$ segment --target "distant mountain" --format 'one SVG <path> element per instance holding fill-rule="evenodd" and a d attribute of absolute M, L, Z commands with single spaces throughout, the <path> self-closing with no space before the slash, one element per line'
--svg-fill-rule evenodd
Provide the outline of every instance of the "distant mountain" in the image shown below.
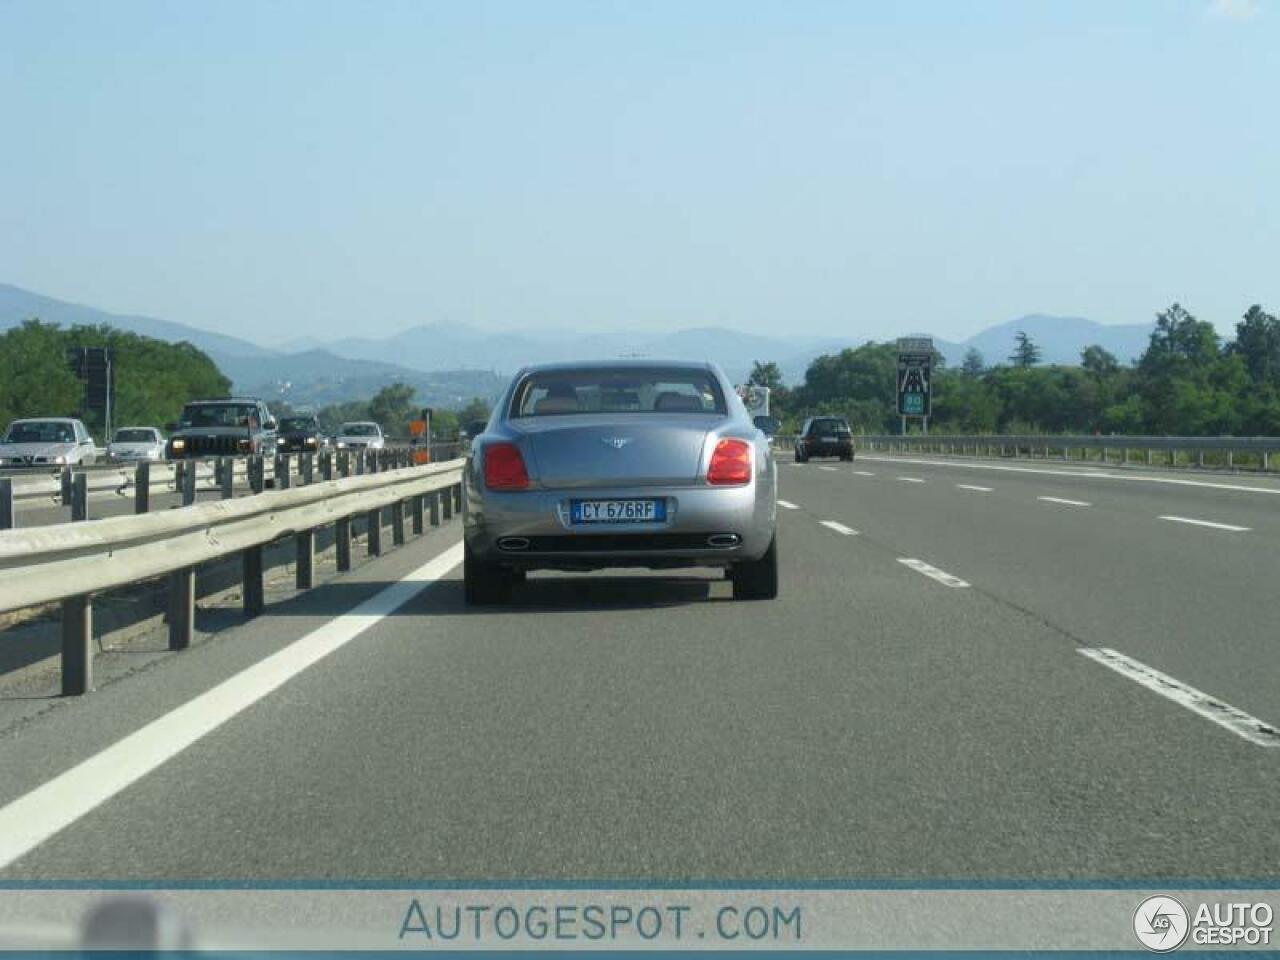
<path fill-rule="evenodd" d="M 960 364 L 966 350 L 972 347 L 982 353 L 988 366 L 1006 362 L 1012 353 L 1017 332 L 1024 331 L 1039 348 L 1043 363 L 1078 364 L 1082 350 L 1087 346 L 1097 344 L 1108 350 L 1123 364 L 1135 361 L 1145 352 L 1155 323 L 1123 325 L 1105 325 L 1083 318 L 1033 314 L 987 328 L 957 346 L 957 355 L 946 354 L 949 364 Z"/>
<path fill-rule="evenodd" d="M 180 323 L 142 316 L 114 314 L 94 308 L 48 297 L 0 282 L 0 332 L 34 317 L 63 326 L 107 324 L 115 328 L 169 342 L 188 342 L 207 353 L 217 362 L 224 357 L 256 357 L 271 356 L 274 352 L 245 340 L 188 326 Z"/>
<path fill-rule="evenodd" d="M 706 359 L 719 363 L 736 383 L 745 379 L 755 361 L 777 361 L 787 383 L 798 384 L 815 356 L 865 344 L 865 336 L 823 337 L 788 334 L 767 337 L 724 327 L 698 327 L 661 334 L 646 332 L 587 333 L 564 329 L 491 332 L 455 322 L 438 322 L 411 327 L 383 338 L 350 337 L 324 343 L 310 336 L 293 339 L 274 350 L 241 339 L 155 318 L 113 314 L 0 284 L 0 332 L 33 316 L 60 324 L 105 324 L 172 342 L 186 340 L 209 354 L 241 392 L 288 397 L 294 403 L 330 402 L 366 396 L 396 379 L 415 384 L 425 405 L 445 405 L 444 396 L 489 396 L 500 389 L 503 379 L 525 364 L 578 359 L 605 359 L 623 356 Z M 1040 348 L 1044 363 L 1078 363 L 1084 346 L 1100 344 L 1124 363 L 1137 359 L 1146 348 L 1152 324 L 1110 326 L 1079 318 L 1033 314 L 987 328 L 961 342 L 933 339 L 949 366 L 958 366 L 969 347 L 977 348 L 989 366 L 1007 361 L 1019 330 L 1025 331 Z"/>

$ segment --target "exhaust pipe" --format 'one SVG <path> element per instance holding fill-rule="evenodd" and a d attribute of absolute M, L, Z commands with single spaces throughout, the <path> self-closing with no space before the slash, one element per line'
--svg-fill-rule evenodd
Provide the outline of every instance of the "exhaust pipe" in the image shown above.
<path fill-rule="evenodd" d="M 708 535 L 707 541 L 708 545 L 715 548 L 727 548 L 734 547 L 740 544 L 741 538 L 739 535 L 730 533 Z"/>
<path fill-rule="evenodd" d="M 498 547 L 502 550 L 507 551 L 521 551 L 529 548 L 530 544 L 529 538 L 514 536 L 500 538 L 497 542 Z"/>

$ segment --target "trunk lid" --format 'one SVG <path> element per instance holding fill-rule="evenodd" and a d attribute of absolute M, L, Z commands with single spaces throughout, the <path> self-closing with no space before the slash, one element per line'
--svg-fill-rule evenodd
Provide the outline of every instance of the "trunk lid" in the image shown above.
<path fill-rule="evenodd" d="M 510 424 L 524 434 L 523 445 L 528 452 L 540 483 L 547 488 L 586 488 L 612 486 L 689 485 L 697 481 L 707 434 L 726 419 L 718 414 L 632 414 L 608 417 L 596 415 L 525 418 Z"/>

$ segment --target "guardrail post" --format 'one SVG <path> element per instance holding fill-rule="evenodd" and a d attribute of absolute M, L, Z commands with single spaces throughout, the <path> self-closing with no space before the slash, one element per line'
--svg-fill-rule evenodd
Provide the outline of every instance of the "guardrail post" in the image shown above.
<path fill-rule="evenodd" d="M 355 451 L 355 475 L 360 476 L 365 474 L 366 468 L 367 451 L 363 449 L 359 449 Z"/>
<path fill-rule="evenodd" d="M 15 525 L 15 516 L 13 498 L 13 479 L 7 478 L 0 478 L 0 530 L 14 529 Z"/>
<path fill-rule="evenodd" d="M 234 495 L 234 485 L 235 463 L 233 459 L 224 457 L 219 460 L 221 470 L 219 479 L 221 500 L 231 500 Z"/>
<path fill-rule="evenodd" d="M 170 574 L 168 589 L 169 608 L 168 645 L 171 651 L 187 649 L 191 644 L 194 628 L 195 596 L 195 567 L 187 567 Z"/>
<path fill-rule="evenodd" d="M 149 513 L 150 473 L 150 461 L 140 461 L 135 467 L 134 485 L 135 489 L 134 503 L 134 512 L 139 515 Z"/>
<path fill-rule="evenodd" d="M 1102 445 L 1099 449 L 1100 449 L 1100 459 L 1101 463 L 1105 465 L 1108 461 L 1107 455 L 1108 451 L 1106 446 Z"/>
<path fill-rule="evenodd" d="M 313 586 L 314 572 L 314 530 L 309 529 L 298 532 L 295 536 L 295 552 L 296 556 L 295 573 L 295 587 L 300 590 L 309 589 Z"/>
<path fill-rule="evenodd" d="M 320 476 L 323 481 L 331 481 L 333 478 L 333 455 L 332 451 L 324 451 L 320 456 Z"/>
<path fill-rule="evenodd" d="M 430 522 L 433 527 L 438 527 L 441 522 L 441 502 L 442 498 L 441 491 L 437 490 L 428 494 L 430 505 Z"/>
<path fill-rule="evenodd" d="M 62 469 L 61 474 L 61 498 L 63 506 L 71 506 L 72 500 L 72 496 L 73 472 L 71 467 L 67 466 Z"/>
<path fill-rule="evenodd" d="M 1204 467 L 1204 449 L 1197 449 L 1196 454 L 1196 459 L 1197 467 Z"/>
<path fill-rule="evenodd" d="M 256 454 L 249 456 L 246 462 L 246 475 L 252 494 L 261 494 L 265 485 L 265 470 L 262 457 Z"/>
<path fill-rule="evenodd" d="M 1130 463 L 1130 450 L 1126 445 L 1122 450 L 1122 462 L 1126 465 Z"/>
<path fill-rule="evenodd" d="M 453 512 L 453 499 L 452 490 L 447 487 L 440 491 L 442 506 L 442 516 L 445 521 L 450 520 Z"/>
<path fill-rule="evenodd" d="M 304 453 L 301 458 L 300 466 L 301 482 L 305 485 L 311 485 L 314 480 L 314 458 L 312 453 Z"/>
<path fill-rule="evenodd" d="M 373 557 L 379 556 L 381 552 L 381 508 L 367 511 L 366 516 L 367 555 Z"/>
<path fill-rule="evenodd" d="M 351 570 L 351 517 L 341 517 L 335 523 L 336 570 L 340 572 L 345 572 Z"/>
<path fill-rule="evenodd" d="M 400 546 L 405 543 L 405 505 L 403 500 L 397 500 L 391 505 L 392 535 L 393 545 Z"/>
<path fill-rule="evenodd" d="M 274 459 L 274 488 L 278 490 L 287 489 L 290 487 L 291 475 L 291 457 L 287 454 L 282 455 L 277 454 Z"/>
<path fill-rule="evenodd" d="M 411 515 L 412 533 L 416 536 L 421 536 L 424 531 L 424 497 L 421 493 L 411 498 Z"/>
<path fill-rule="evenodd" d="M 242 553 L 242 582 L 243 610 L 246 616 L 255 617 L 263 611 L 265 604 L 265 596 L 263 562 L 263 550 L 260 545 L 247 548 Z"/>
<path fill-rule="evenodd" d="M 181 493 L 181 501 L 183 506 L 192 506 L 196 500 L 196 482 L 198 467 L 197 461 L 188 460 L 183 462 L 180 487 Z"/>
<path fill-rule="evenodd" d="M 1145 452 L 1145 461 L 1148 466 L 1152 465 L 1153 461 L 1153 452 L 1149 447 Z"/>
<path fill-rule="evenodd" d="M 78 473 L 73 476 L 72 487 L 71 510 L 71 521 L 76 522 L 88 520 L 87 473 Z"/>
<path fill-rule="evenodd" d="M 61 606 L 61 637 L 62 641 L 61 662 L 62 696 L 73 696 L 85 694 L 93 688 L 92 603 L 90 595 L 81 595 L 63 600 Z"/>
<path fill-rule="evenodd" d="M 1226 465 L 1228 469 L 1233 469 L 1234 466 L 1233 451 L 1229 449 L 1226 452 Z"/>
<path fill-rule="evenodd" d="M 349 477 L 351 474 L 351 468 L 350 453 L 343 451 L 338 457 L 338 475 L 341 477 Z"/>
<path fill-rule="evenodd" d="M 1263 450 L 1261 453 L 1261 467 L 1264 472 L 1269 470 L 1269 451 Z"/>
<path fill-rule="evenodd" d="M 462 485 L 459 483 L 453 485 L 452 488 L 453 504 L 455 512 L 461 512 L 462 508 Z"/>
<path fill-rule="evenodd" d="M 1177 449 L 1170 449 L 1169 454 L 1169 467 L 1176 467 L 1177 461 Z"/>

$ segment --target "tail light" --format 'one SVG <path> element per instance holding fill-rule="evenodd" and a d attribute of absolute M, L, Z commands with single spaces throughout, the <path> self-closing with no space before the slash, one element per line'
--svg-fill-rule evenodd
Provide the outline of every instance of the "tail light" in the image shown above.
<path fill-rule="evenodd" d="M 712 455 L 706 481 L 711 485 L 745 485 L 751 480 L 751 445 L 745 441 L 726 437 L 718 442 Z"/>
<path fill-rule="evenodd" d="M 512 443 L 501 442 L 487 445 L 483 449 L 484 478 L 486 487 L 495 490 L 519 490 L 528 488 L 529 479 L 523 458 L 518 448 Z"/>

